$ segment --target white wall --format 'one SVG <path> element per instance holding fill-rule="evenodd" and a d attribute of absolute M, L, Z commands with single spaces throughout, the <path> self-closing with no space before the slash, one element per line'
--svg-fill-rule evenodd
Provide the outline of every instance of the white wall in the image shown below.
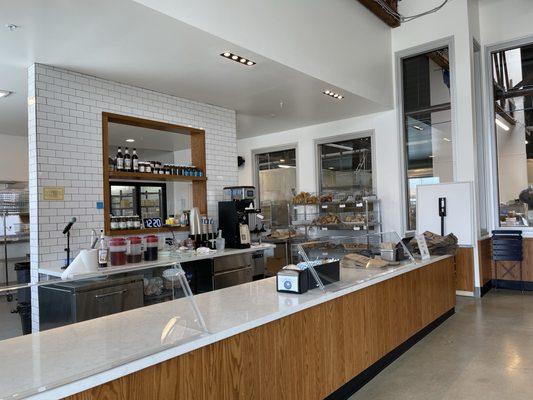
<path fill-rule="evenodd" d="M 0 134 L 0 181 L 28 181 L 28 139 L 24 136 L 20 136 Z"/>
<path fill-rule="evenodd" d="M 79 218 L 72 230 L 71 246 L 73 255 L 90 243 L 91 229 L 100 230 L 103 225 L 103 210 L 97 209 L 96 203 L 103 200 L 102 161 L 102 115 L 103 111 L 204 128 L 206 136 L 206 150 L 208 211 L 212 215 L 216 214 L 218 201 L 223 199 L 222 187 L 237 184 L 236 124 L 235 111 L 151 91 L 45 65 L 35 64 L 28 69 L 28 95 L 35 98 L 35 104 L 28 108 L 29 139 L 30 237 L 32 280 L 38 281 L 38 266 L 60 266 L 65 256 L 64 249 L 65 240 L 61 230 L 72 216 Z M 65 201 L 43 201 L 42 194 L 44 186 L 59 186 L 65 189 Z M 32 301 L 34 328 L 38 328 L 38 303 Z M 31 295 L 38 296 L 36 289 Z"/>
<path fill-rule="evenodd" d="M 488 45 L 529 36 L 533 34 L 532 22 L 533 20 L 533 5 L 531 0 L 483 0 L 479 2 L 479 12 L 481 39 L 483 45 Z"/>
<path fill-rule="evenodd" d="M 316 192 L 318 187 L 316 165 L 316 140 L 342 135 L 367 131 L 374 131 L 376 154 L 376 162 L 374 166 L 376 173 L 376 191 L 382 203 L 383 230 L 401 231 L 400 206 L 400 189 L 398 165 L 399 161 L 399 150 L 395 111 L 388 111 L 369 115 L 322 124 L 240 140 L 238 142 L 238 153 L 246 159 L 245 167 L 239 169 L 239 184 L 254 185 L 252 151 L 277 145 L 297 144 L 296 160 L 297 164 L 298 191 Z"/>
<path fill-rule="evenodd" d="M 196 2 L 185 0 L 135 0 L 138 2 L 256 53 L 383 105 L 390 107 L 393 102 L 391 89 L 392 81 L 392 63 L 390 57 L 390 28 L 379 20 L 357 1 L 351 0 L 224 0 L 205 0 Z"/>

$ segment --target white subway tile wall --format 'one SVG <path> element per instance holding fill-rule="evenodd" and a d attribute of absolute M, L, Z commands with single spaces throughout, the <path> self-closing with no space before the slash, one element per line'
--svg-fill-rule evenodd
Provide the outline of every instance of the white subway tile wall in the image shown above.
<path fill-rule="evenodd" d="M 217 202 L 223 199 L 222 187 L 238 184 L 235 111 L 222 108 L 82 74 L 42 64 L 34 64 L 28 70 L 28 112 L 31 237 L 30 242 L 32 281 L 39 280 L 37 268 L 61 264 L 65 257 L 65 240 L 62 230 L 71 217 L 75 216 L 77 221 L 72 230 L 71 245 L 73 256 L 89 244 L 92 229 L 100 230 L 103 226 L 103 210 L 97 209 L 96 203 L 103 200 L 102 159 L 102 111 L 179 124 L 204 129 L 206 133 L 206 163 L 208 210 L 210 217 L 217 218 Z M 42 197 L 43 187 L 64 187 L 64 201 L 44 201 Z M 37 308 L 32 308 L 36 318 Z"/>

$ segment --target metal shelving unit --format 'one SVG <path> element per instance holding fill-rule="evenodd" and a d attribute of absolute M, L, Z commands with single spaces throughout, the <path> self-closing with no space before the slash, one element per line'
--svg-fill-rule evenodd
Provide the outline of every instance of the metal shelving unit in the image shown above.
<path fill-rule="evenodd" d="M 361 199 L 355 199 L 348 201 L 335 201 L 312 204 L 289 204 L 289 228 L 297 232 L 297 235 L 289 238 L 292 257 L 293 261 L 298 258 L 296 246 L 300 243 L 316 240 L 326 237 L 367 235 L 374 232 L 381 232 L 380 201 L 374 196 L 368 196 Z"/>
<path fill-rule="evenodd" d="M 4 189 L 0 191 L 0 212 L 3 228 L 0 233 L 1 235 L 1 242 L 4 248 L 4 269 L 6 286 L 9 284 L 9 262 L 15 260 L 8 257 L 8 248 L 10 244 L 25 242 L 29 241 L 29 192 L 25 189 Z M 9 217 L 18 217 L 20 222 L 10 224 Z"/>

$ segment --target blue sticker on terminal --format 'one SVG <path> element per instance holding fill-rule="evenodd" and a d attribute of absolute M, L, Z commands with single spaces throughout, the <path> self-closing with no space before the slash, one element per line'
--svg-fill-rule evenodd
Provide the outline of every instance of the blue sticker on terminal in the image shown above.
<path fill-rule="evenodd" d="M 97 203 L 96 201 L 96 208 L 99 209 L 103 209 L 104 207 L 104 205 L 102 201 L 98 201 Z"/>

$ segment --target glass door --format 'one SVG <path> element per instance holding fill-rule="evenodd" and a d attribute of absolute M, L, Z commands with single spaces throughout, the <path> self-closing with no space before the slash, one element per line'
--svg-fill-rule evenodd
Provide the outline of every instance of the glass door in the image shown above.
<path fill-rule="evenodd" d="M 164 185 L 149 185 L 151 186 L 144 185 L 139 187 L 140 207 L 140 215 L 143 220 L 147 218 L 159 218 L 163 221 L 165 220 L 166 212 L 166 202 L 165 189 Z"/>
<path fill-rule="evenodd" d="M 132 216 L 137 214 L 136 185 L 117 185 L 111 184 L 111 214 L 114 216 Z"/>

